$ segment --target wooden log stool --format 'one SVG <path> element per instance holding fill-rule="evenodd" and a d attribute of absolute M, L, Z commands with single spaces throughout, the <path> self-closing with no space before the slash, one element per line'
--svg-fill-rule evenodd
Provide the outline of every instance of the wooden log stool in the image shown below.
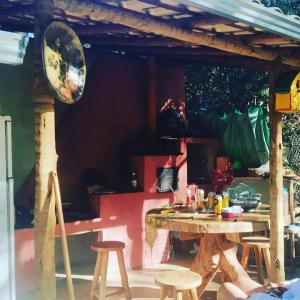
<path fill-rule="evenodd" d="M 174 300 L 182 300 L 182 295 L 184 290 L 188 290 L 189 292 L 190 299 L 194 300 L 198 300 L 196 288 L 201 285 L 202 281 L 202 277 L 197 273 L 190 271 L 183 271 L 168 271 L 159 273 L 155 278 L 155 283 L 161 287 L 161 295 L 159 299 L 164 300 L 168 299 L 168 293 L 170 289 L 173 289 L 174 295 Z"/>
<path fill-rule="evenodd" d="M 262 266 L 262 256 L 264 256 L 265 263 L 268 276 L 270 278 L 271 269 L 270 248 L 270 239 L 264 236 L 250 236 L 248 237 L 244 237 L 243 236 L 241 245 L 243 246 L 242 258 L 241 259 L 241 264 L 246 271 L 247 269 L 250 249 L 253 249 L 255 253 L 255 256 L 257 268 L 258 280 L 260 283 L 264 283 L 264 280 Z"/>
<path fill-rule="evenodd" d="M 95 268 L 94 273 L 93 281 L 90 293 L 90 299 L 93 300 L 97 296 L 99 300 L 104 300 L 106 296 L 106 290 L 107 272 L 109 252 L 115 251 L 117 255 L 118 262 L 121 278 L 123 289 L 125 294 L 126 300 L 131 300 L 131 295 L 128 283 L 128 279 L 125 267 L 123 252 L 123 250 L 125 247 L 125 243 L 118 241 L 100 241 L 92 244 L 91 249 L 97 252 L 97 259 Z M 97 295 L 97 289 L 99 290 L 99 294 Z"/>

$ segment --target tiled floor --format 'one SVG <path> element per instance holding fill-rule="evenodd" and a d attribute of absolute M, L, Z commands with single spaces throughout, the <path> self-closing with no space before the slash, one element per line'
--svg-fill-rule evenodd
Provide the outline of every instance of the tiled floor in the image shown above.
<path fill-rule="evenodd" d="M 146 269 L 128 271 L 129 284 L 132 295 L 132 299 L 146 300 L 147 299 L 151 300 L 158 299 L 160 291 L 154 282 L 155 275 L 163 270 L 184 269 L 188 268 L 193 258 L 192 256 L 186 256 L 183 258 L 178 258 L 164 264 L 160 264 Z M 72 266 L 72 274 L 75 296 L 75 300 L 89 300 L 89 290 L 91 286 L 94 264 Z M 121 285 L 120 278 L 118 273 L 108 274 L 107 293 L 107 299 L 110 300 L 125 299 L 120 289 Z M 66 285 L 65 275 L 62 273 L 57 273 L 57 300 L 68 300 Z M 216 291 L 219 289 L 218 276 L 208 287 L 201 300 L 216 300 Z M 300 277 L 300 268 L 296 268 L 296 273 L 292 273 L 291 268 L 287 267 L 286 274 L 287 279 L 298 277 Z M 17 298 L 17 300 L 36 300 L 34 292 L 32 292 Z M 250 266 L 249 271 L 250 276 L 255 280 L 255 268 Z M 189 299 L 185 295 L 185 299 Z"/>

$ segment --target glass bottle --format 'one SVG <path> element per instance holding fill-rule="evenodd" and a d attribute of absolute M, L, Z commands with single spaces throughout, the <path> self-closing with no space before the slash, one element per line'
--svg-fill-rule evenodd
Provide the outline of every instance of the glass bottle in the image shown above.
<path fill-rule="evenodd" d="M 131 187 L 133 191 L 136 191 L 138 188 L 138 184 L 137 177 L 135 172 L 132 172 L 131 177 Z"/>

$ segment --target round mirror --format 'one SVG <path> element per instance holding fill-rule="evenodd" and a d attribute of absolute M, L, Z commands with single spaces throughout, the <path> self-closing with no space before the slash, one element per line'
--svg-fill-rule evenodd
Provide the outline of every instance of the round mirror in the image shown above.
<path fill-rule="evenodd" d="M 54 21 L 45 30 L 42 40 L 42 53 L 44 70 L 50 89 L 56 98 L 67 104 L 73 104 L 80 100 L 84 89 L 86 74 L 86 67 L 83 49 L 79 39 L 75 32 L 68 26 L 62 22 Z"/>

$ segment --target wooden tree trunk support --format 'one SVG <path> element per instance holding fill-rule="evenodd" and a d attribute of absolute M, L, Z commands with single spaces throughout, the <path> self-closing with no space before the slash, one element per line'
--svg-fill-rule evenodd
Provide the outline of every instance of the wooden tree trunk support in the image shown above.
<path fill-rule="evenodd" d="M 271 260 L 271 276 L 270 280 L 273 282 L 281 282 L 285 280 L 284 261 L 284 229 L 283 206 L 283 176 L 282 153 L 282 128 L 281 113 L 275 111 L 275 100 L 274 87 L 276 79 L 280 73 L 280 62 L 275 61 L 270 71 L 270 101 L 269 105 L 270 109 L 269 119 L 270 127 L 270 211 L 271 217 L 270 228 Z"/>
<path fill-rule="evenodd" d="M 289 193 L 288 197 L 289 201 L 289 214 L 291 219 L 291 223 L 292 225 L 295 221 L 294 201 L 294 180 L 289 180 Z M 289 233 L 290 254 L 291 256 L 292 262 L 292 270 L 295 271 L 295 260 L 296 256 L 295 249 L 295 238 L 294 233 Z"/>
<path fill-rule="evenodd" d="M 237 244 L 226 240 L 224 234 L 205 234 L 202 238 L 200 243 L 200 247 L 198 251 L 197 255 L 191 267 L 191 270 L 198 273 L 202 276 L 202 283 L 198 290 L 198 296 L 201 297 L 201 296 L 210 282 L 215 276 L 220 268 L 228 276 L 231 281 L 236 281 L 241 276 L 245 277 L 249 277 L 245 270 L 243 268 L 238 261 L 236 256 Z M 218 266 L 216 267 L 212 267 L 217 260 Z"/>
<path fill-rule="evenodd" d="M 37 286 L 39 297 L 38 299 L 56 299 L 55 268 L 55 227 L 56 223 L 55 210 L 55 203 L 52 199 L 49 187 L 50 177 L 50 171 L 56 168 L 57 156 L 55 150 L 54 110 L 53 97 L 46 98 L 44 97 L 40 98 L 36 93 L 35 118 L 35 136 L 36 140 L 35 144 L 36 160 L 36 173 L 35 178 L 36 182 L 35 193 L 35 250 L 37 273 Z M 36 102 L 43 99 L 44 103 Z"/>
<path fill-rule="evenodd" d="M 68 293 L 69 300 L 73 300 L 75 299 L 71 273 L 70 261 L 69 256 L 65 227 L 62 206 L 61 197 L 58 179 L 56 172 L 52 172 L 52 183 L 53 189 L 55 196 L 55 201 L 56 211 L 61 233 L 61 243 L 63 256 L 64 266 L 66 274 Z"/>
<path fill-rule="evenodd" d="M 115 24 L 119 24 L 146 32 L 148 32 L 172 38 L 196 45 L 202 45 L 241 55 L 257 58 L 270 61 L 274 61 L 279 55 L 275 51 L 252 47 L 238 41 L 227 38 L 213 37 L 204 33 L 197 33 L 182 29 L 181 27 L 169 24 L 167 22 L 159 21 L 146 15 L 142 15 L 137 13 L 121 10 L 115 7 L 114 8 L 98 3 L 97 4 L 89 1 L 77 0 L 68 1 L 62 0 L 53 0 L 54 6 L 59 9 L 63 10 L 67 15 L 79 17 L 89 16 L 90 19 L 94 21 L 108 21 Z M 282 62 L 289 65 L 300 66 L 300 62 L 298 58 L 288 57 L 282 57 Z"/>
<path fill-rule="evenodd" d="M 37 299 L 50 300 L 56 299 L 55 259 L 55 228 L 56 224 L 55 209 L 55 201 L 53 201 L 53 195 L 51 192 L 51 181 L 50 173 L 56 169 L 57 157 L 55 143 L 55 128 L 54 105 L 54 100 L 53 96 L 49 94 L 48 88 L 43 73 L 40 40 L 41 42 L 41 27 L 37 24 L 35 30 L 34 84 L 35 118 L 35 149 L 36 161 L 35 178 L 36 182 L 35 191 L 35 253 L 36 265 L 37 287 Z"/>

